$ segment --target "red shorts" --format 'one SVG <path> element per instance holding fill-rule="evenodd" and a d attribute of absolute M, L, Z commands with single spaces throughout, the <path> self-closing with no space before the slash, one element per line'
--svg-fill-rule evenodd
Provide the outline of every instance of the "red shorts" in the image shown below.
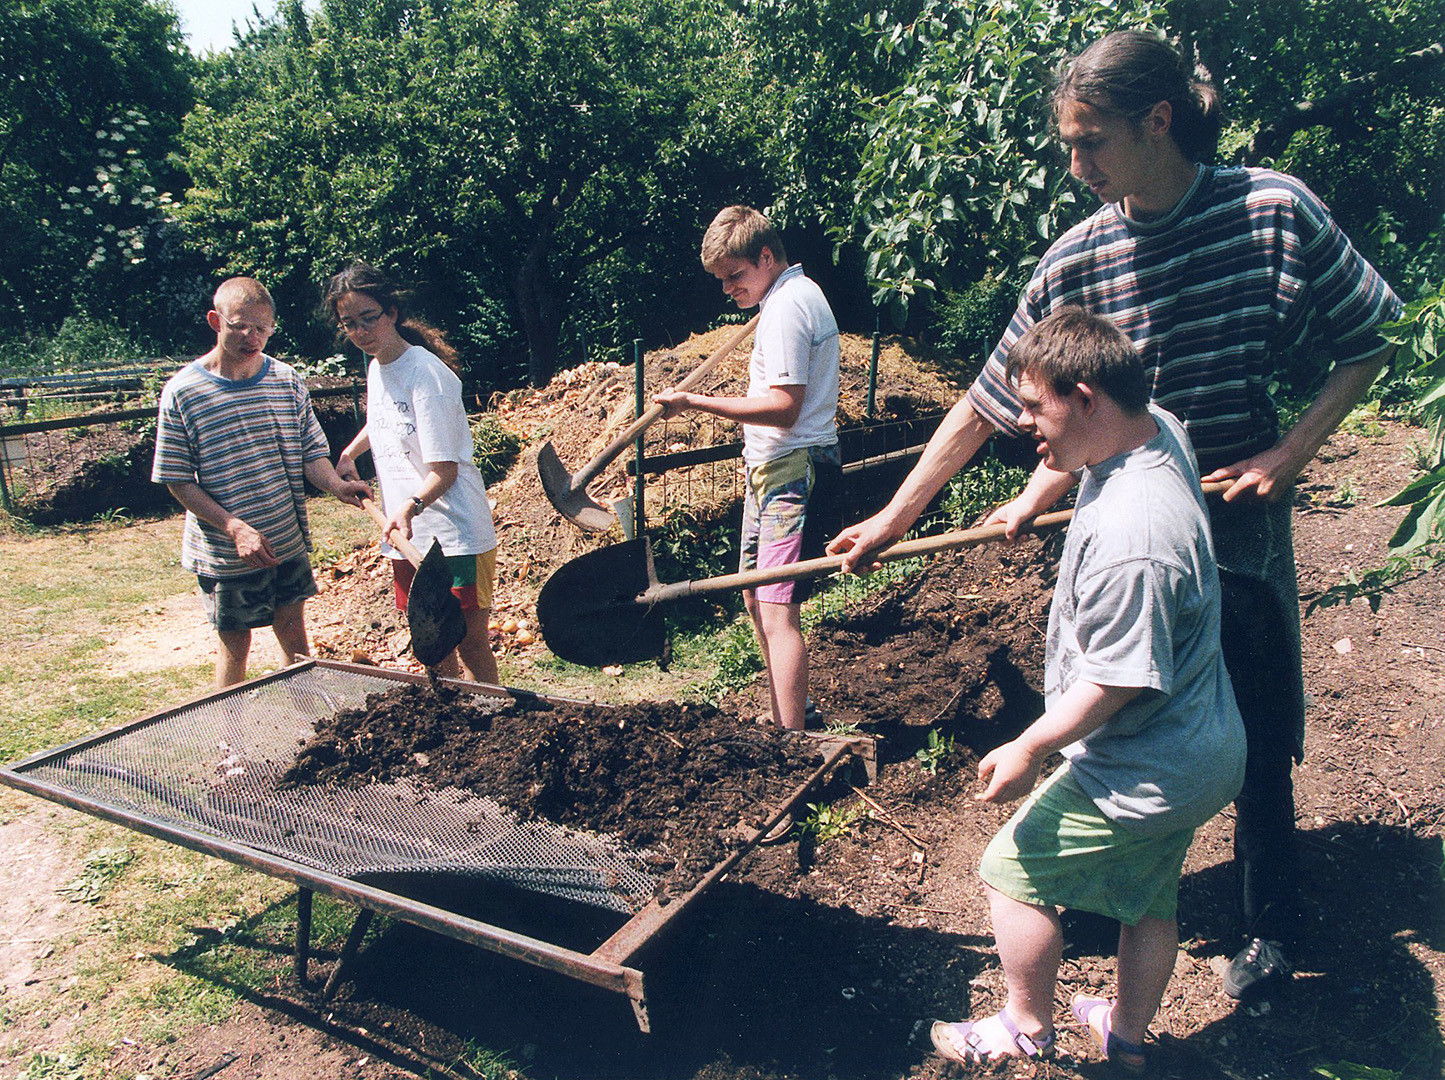
<path fill-rule="evenodd" d="M 446 563 L 452 575 L 452 593 L 457 596 L 463 612 L 488 609 L 492 608 L 496 558 L 496 548 L 479 555 L 446 556 Z M 406 609 L 410 586 L 415 576 L 415 568 L 406 559 L 392 559 L 395 604 L 399 611 Z"/>

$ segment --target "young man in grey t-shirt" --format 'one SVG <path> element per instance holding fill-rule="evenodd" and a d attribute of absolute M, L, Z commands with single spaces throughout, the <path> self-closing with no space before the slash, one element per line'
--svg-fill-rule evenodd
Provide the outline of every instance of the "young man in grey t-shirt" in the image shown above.
<path fill-rule="evenodd" d="M 1151 405 L 1139 356 L 1130 341 L 1106 319 L 1067 307 L 1035 324 L 1012 348 L 1007 367 L 1025 408 L 1020 425 L 1037 440 L 1045 474 L 1078 474 L 1082 479 L 1051 605 L 1046 650 L 1045 713 L 1017 738 L 992 751 L 979 763 L 985 801 L 1030 797 L 989 845 L 981 864 L 1009 994 L 1004 1009 L 983 1021 L 933 1024 L 932 1042 L 943 1057 L 967 1061 L 1046 1056 L 1053 1046 L 1052 1001 L 1062 947 L 1058 908 L 1091 911 L 1120 921 L 1118 1000 L 1079 995 L 1072 1008 L 1108 1058 L 1132 1072 L 1144 1069 L 1144 1036 L 1173 970 L 1177 949 L 1177 896 L 1183 861 L 1195 830 L 1234 798 L 1244 779 L 1245 735 L 1220 651 L 1220 589 L 1196 462 L 1181 424 L 1170 413 Z M 1067 760 L 1030 795 L 1046 758 L 1058 751 Z"/>

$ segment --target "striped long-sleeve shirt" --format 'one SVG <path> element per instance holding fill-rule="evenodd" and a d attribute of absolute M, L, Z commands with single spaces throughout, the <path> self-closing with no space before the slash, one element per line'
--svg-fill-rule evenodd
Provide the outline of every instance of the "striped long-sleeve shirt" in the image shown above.
<path fill-rule="evenodd" d="M 1004 432 L 1016 434 L 1020 405 L 1003 372 L 1009 349 L 1027 328 L 1063 304 L 1077 305 L 1113 320 L 1140 349 L 1151 384 L 1151 399 L 1184 420 L 1204 472 L 1258 453 L 1278 440 L 1278 419 L 1268 391 L 1281 350 L 1309 342 L 1340 365 L 1364 360 L 1382 348 L 1378 325 L 1399 316 L 1401 303 L 1375 269 L 1355 250 L 1319 199 L 1299 180 L 1270 170 L 1201 166 L 1189 192 L 1167 216 L 1147 223 L 1126 218 L 1120 205 L 1107 205 L 1055 242 L 1036 270 L 1005 333 L 967 396 L 975 410 Z"/>
<path fill-rule="evenodd" d="M 196 482 L 214 501 L 261 533 L 282 562 L 303 554 L 311 548 L 305 501 L 304 465 L 328 455 L 328 443 L 312 408 L 308 392 L 297 372 L 287 364 L 266 356 L 260 371 L 248 380 L 227 380 L 206 370 L 198 361 L 187 365 L 167 382 L 161 394 L 152 480 L 159 483 Z M 182 542 L 182 565 L 187 570 L 210 577 L 225 578 L 253 572 L 238 556 L 234 544 L 225 532 L 187 512 Z"/>

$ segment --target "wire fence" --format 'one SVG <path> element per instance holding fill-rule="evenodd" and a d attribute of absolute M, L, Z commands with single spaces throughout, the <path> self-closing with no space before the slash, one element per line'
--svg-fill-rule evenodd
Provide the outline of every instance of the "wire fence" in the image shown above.
<path fill-rule="evenodd" d="M 155 442 L 156 404 L 139 404 L 134 394 L 125 399 L 125 387 L 111 387 L 99 392 L 128 400 L 131 404 L 39 419 L 10 419 L 0 422 L 0 504 L 6 512 L 42 524 L 89 519 L 122 511 L 146 511 L 171 505 L 166 489 L 149 481 Z M 331 423 L 355 431 L 361 424 L 362 383 L 351 381 L 310 390 L 313 400 L 342 399 L 345 403 Z"/>

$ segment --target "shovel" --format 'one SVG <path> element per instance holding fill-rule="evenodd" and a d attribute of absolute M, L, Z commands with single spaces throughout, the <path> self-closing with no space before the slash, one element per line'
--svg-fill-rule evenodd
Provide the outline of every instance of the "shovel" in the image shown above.
<path fill-rule="evenodd" d="M 659 584 L 648 540 L 636 539 L 605 547 L 570 560 L 551 575 L 538 595 L 537 614 L 542 636 L 554 654 L 569 662 L 592 666 L 635 662 L 664 656 L 667 640 L 661 605 L 684 598 L 825 576 L 841 569 L 843 555 L 821 557 L 774 568 L 756 569 L 701 580 Z M 1005 526 L 996 524 L 895 543 L 875 556 L 879 563 L 957 550 L 1005 538 Z M 1064 526 L 1072 519 L 1072 510 L 1044 513 L 1035 518 L 1029 531 L 1044 532 Z M 1203 484 L 1206 495 L 1226 490 L 1228 483 Z"/>
<path fill-rule="evenodd" d="M 606 531 L 615 519 L 614 514 L 590 497 L 585 490 L 586 486 L 642 433 L 663 415 L 663 406 L 655 404 L 641 415 L 602 451 L 575 474 L 568 474 L 550 441 L 543 444 L 537 453 L 537 466 L 543 489 L 552 505 L 566 518 L 581 527 L 593 531 Z M 678 391 L 687 391 L 695 387 L 756 328 L 760 316 L 756 315 L 730 337 L 723 345 L 675 386 Z"/>
<path fill-rule="evenodd" d="M 466 623 L 457 596 L 451 591 L 452 577 L 439 542 L 434 539 L 425 558 L 410 541 L 394 532 L 385 538 L 417 569 L 409 591 L 406 611 L 414 657 L 427 668 L 435 667 L 459 645 L 466 635 Z M 362 505 L 384 530 L 388 519 L 370 498 L 362 498 Z"/>

